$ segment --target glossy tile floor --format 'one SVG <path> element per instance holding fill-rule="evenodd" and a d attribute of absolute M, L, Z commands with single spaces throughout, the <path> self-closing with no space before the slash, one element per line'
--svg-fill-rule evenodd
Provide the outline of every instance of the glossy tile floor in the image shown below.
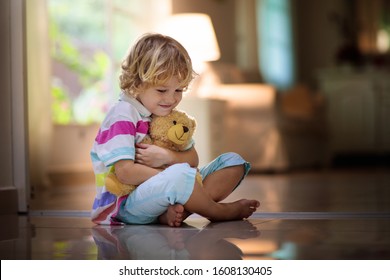
<path fill-rule="evenodd" d="M 238 190 L 229 197 L 228 201 L 244 197 L 255 197 L 262 202 L 261 208 L 249 220 L 218 223 L 212 223 L 197 215 L 191 215 L 180 229 L 157 225 L 113 227 L 97 226 L 91 223 L 87 216 L 94 190 L 92 185 L 62 187 L 36 194 L 36 198 L 31 202 L 32 210 L 28 216 L 0 216 L 2 226 L 0 232 L 0 259 L 184 259 L 300 259 L 306 260 L 337 259 L 390 259 L 390 168 L 376 168 L 364 169 L 351 169 L 324 170 L 265 175 L 249 175 Z"/>

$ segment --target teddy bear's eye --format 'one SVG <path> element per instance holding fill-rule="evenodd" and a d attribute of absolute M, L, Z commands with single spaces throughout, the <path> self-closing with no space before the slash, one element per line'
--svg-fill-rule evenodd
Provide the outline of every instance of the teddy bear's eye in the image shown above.
<path fill-rule="evenodd" d="M 173 124 L 176 125 L 178 123 L 175 121 L 173 121 Z"/>

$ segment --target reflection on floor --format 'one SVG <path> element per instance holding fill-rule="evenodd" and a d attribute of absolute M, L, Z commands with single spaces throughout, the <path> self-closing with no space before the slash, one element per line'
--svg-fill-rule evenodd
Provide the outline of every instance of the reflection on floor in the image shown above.
<path fill-rule="evenodd" d="M 344 170 L 249 176 L 242 185 L 228 200 L 234 200 L 241 197 L 257 197 L 262 203 L 261 208 L 249 220 L 220 223 L 212 223 L 197 215 L 191 215 L 180 229 L 157 225 L 112 227 L 98 226 L 92 224 L 87 216 L 93 193 L 93 187 L 71 188 L 67 191 L 63 188 L 58 188 L 57 193 L 52 191 L 39 197 L 51 201 L 45 204 L 43 200 L 31 202 L 34 207 L 29 216 L 0 216 L 2 227 L 0 231 L 0 259 L 174 259 L 390 259 L 390 169 L 360 170 Z"/>

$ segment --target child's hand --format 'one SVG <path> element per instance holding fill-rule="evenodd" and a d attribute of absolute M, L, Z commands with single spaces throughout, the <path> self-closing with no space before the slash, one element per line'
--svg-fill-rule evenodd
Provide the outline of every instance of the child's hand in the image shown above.
<path fill-rule="evenodd" d="M 163 166 L 167 164 L 168 164 L 170 155 L 169 150 L 159 147 L 155 145 L 145 144 L 137 144 L 136 149 L 135 162 L 141 164 L 154 168 L 162 167 Z"/>

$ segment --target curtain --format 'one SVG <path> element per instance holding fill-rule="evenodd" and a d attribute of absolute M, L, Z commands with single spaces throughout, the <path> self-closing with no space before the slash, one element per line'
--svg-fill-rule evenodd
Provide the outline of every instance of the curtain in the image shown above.
<path fill-rule="evenodd" d="M 27 44 L 26 48 L 27 54 L 27 90 L 29 137 L 29 173 L 31 185 L 35 187 L 45 187 L 49 186 L 49 182 L 47 172 L 52 127 L 51 114 L 50 73 L 48 26 L 47 18 L 46 0 L 36 0 L 32 1 L 25 1 L 26 5 L 26 28 Z"/>

